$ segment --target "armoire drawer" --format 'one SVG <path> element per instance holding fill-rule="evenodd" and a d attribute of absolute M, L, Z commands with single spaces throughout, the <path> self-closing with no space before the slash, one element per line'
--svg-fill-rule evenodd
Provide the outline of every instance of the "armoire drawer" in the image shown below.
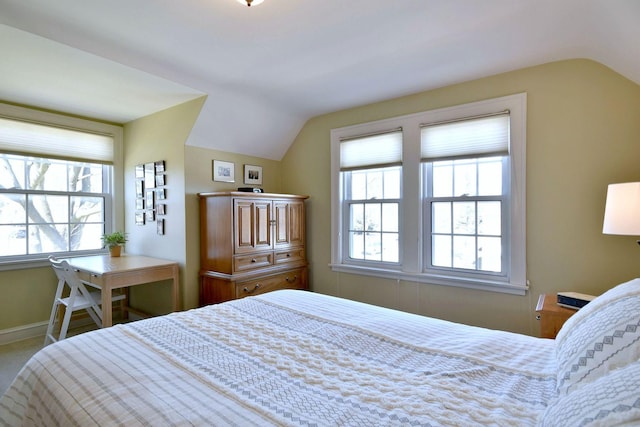
<path fill-rule="evenodd" d="M 270 253 L 255 254 L 239 256 L 236 256 L 233 258 L 234 262 L 234 272 L 240 272 L 255 269 L 261 268 L 269 266 L 273 264 L 273 253 L 269 252 Z"/>
<path fill-rule="evenodd" d="M 278 264 L 292 262 L 304 261 L 306 257 L 304 248 L 294 248 L 289 250 L 283 251 L 279 251 L 275 253 L 275 263 Z"/>
<path fill-rule="evenodd" d="M 281 289 L 307 289 L 306 276 L 306 271 L 303 267 L 302 269 L 289 270 L 289 271 L 270 276 L 235 283 L 236 293 L 236 298 L 241 298 L 246 296 L 255 295 Z"/>

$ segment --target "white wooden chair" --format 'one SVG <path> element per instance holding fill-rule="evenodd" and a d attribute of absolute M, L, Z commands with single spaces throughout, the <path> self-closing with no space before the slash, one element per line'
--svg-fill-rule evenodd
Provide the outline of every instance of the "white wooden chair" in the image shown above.
<path fill-rule="evenodd" d="M 86 310 L 98 327 L 102 327 L 101 292 L 98 286 L 87 281 L 81 280 L 76 271 L 64 260 L 59 260 L 50 255 L 49 260 L 54 271 L 58 279 L 58 284 L 47 330 L 44 345 L 61 340 L 65 339 L 73 311 Z M 61 305 L 65 307 L 65 311 L 60 328 L 59 337 L 54 337 L 54 329 L 59 317 L 59 309 Z M 112 297 L 112 301 L 116 301 L 124 299 L 126 295 L 116 295 Z M 65 288 L 69 288 L 68 296 L 64 297 Z"/>

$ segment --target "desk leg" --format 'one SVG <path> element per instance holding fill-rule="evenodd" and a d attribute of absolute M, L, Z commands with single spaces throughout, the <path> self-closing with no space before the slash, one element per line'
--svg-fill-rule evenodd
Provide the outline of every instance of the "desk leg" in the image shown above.
<path fill-rule="evenodd" d="M 130 295 L 128 286 L 124 288 L 121 288 L 122 293 L 126 296 L 125 297 L 120 303 L 121 311 L 122 315 L 122 319 L 124 322 L 128 321 L 129 317 L 129 305 L 128 307 Z"/>
<path fill-rule="evenodd" d="M 103 328 L 112 326 L 112 289 L 108 286 L 103 285 L 101 294 L 102 308 L 101 306 L 102 312 L 102 326 Z"/>
<path fill-rule="evenodd" d="M 179 269 L 177 265 L 173 266 L 173 286 L 172 290 L 173 294 L 173 311 L 176 312 L 180 310 L 180 306 L 179 283 Z"/>

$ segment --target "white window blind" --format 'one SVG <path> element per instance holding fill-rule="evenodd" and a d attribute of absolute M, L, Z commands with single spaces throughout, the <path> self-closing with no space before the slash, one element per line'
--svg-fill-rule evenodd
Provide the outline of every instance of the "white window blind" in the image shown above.
<path fill-rule="evenodd" d="M 421 155 L 422 161 L 453 159 L 468 157 L 475 157 L 501 155 L 506 155 L 509 151 L 509 130 L 510 118 L 508 112 L 486 117 L 458 120 L 450 122 L 423 125 L 421 132 Z"/>
<path fill-rule="evenodd" d="M 114 141 L 110 135 L 97 134 L 21 121 L 0 117 L 0 150 L 18 154 L 45 156 L 60 158 L 82 160 L 89 160 L 102 163 L 113 163 Z"/>
<path fill-rule="evenodd" d="M 369 135 L 343 139 L 340 143 L 340 170 L 343 171 L 355 170 L 364 168 L 393 166 L 402 164 L 402 129 L 395 129 L 393 131 Z"/>

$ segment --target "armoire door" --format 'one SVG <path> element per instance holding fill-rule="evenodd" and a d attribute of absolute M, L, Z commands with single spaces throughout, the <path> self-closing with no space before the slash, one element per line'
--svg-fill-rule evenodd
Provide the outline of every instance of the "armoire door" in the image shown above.
<path fill-rule="evenodd" d="M 276 249 L 304 245 L 304 203 L 300 201 L 278 200 L 274 200 L 275 233 L 274 243 Z"/>
<path fill-rule="evenodd" d="M 271 202 L 262 200 L 252 200 L 236 199 L 234 202 L 234 248 L 235 254 L 239 254 L 264 250 L 272 249 L 271 218 Z"/>

